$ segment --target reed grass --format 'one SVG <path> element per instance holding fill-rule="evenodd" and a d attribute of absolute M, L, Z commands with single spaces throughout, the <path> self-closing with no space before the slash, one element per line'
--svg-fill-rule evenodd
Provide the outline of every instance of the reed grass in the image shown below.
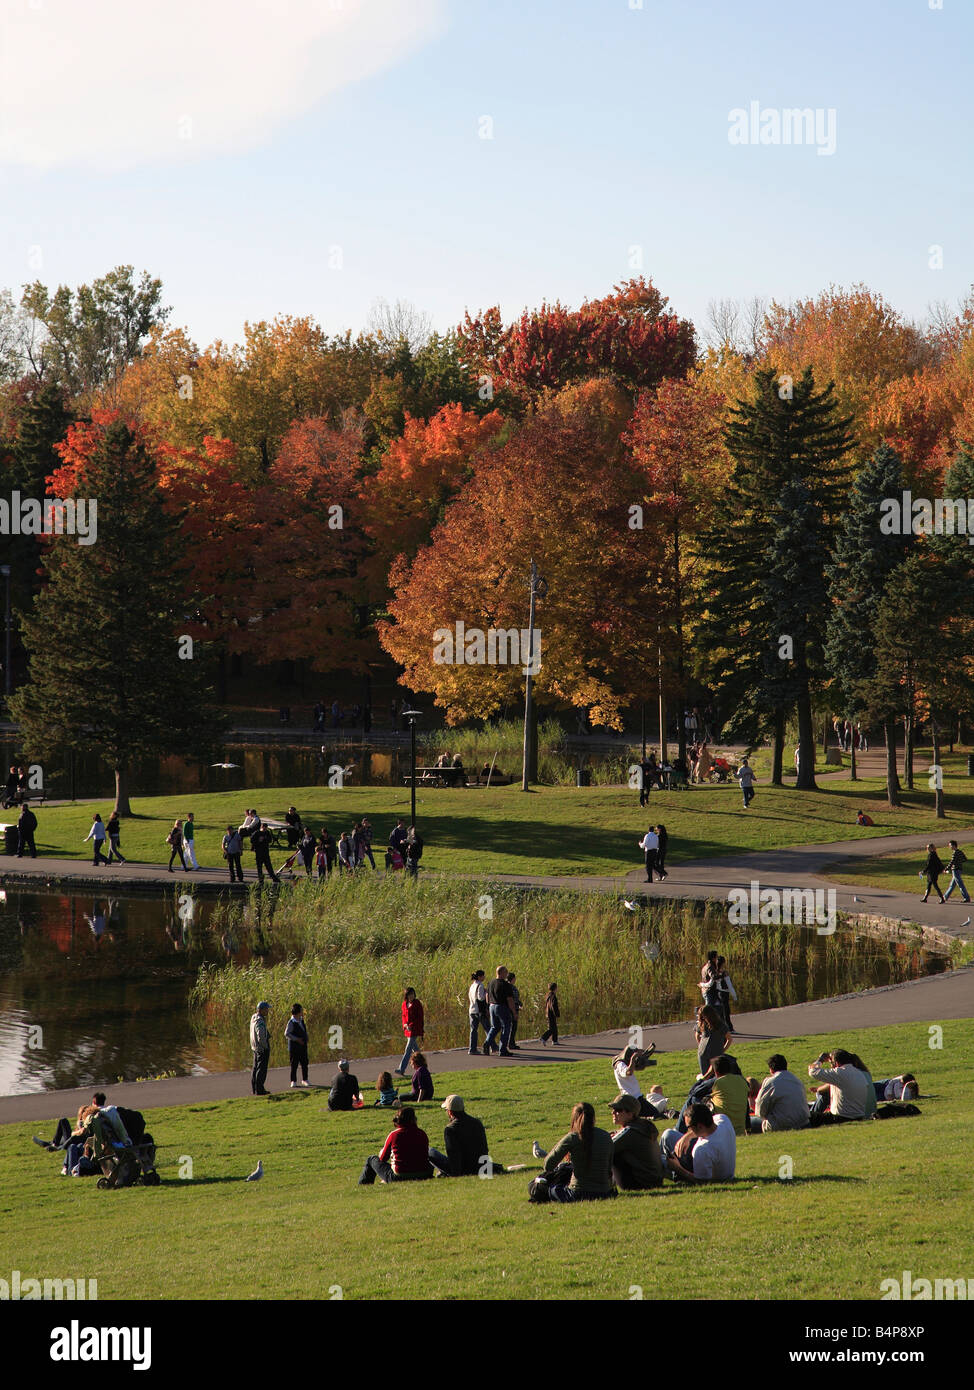
<path fill-rule="evenodd" d="M 300 883 L 272 908 L 256 891 L 246 906 L 224 904 L 213 912 L 207 929 L 218 934 L 229 926 L 254 955 L 246 966 L 206 964 L 201 969 L 191 995 L 191 1010 L 198 1033 L 215 1035 L 241 1065 L 247 1058 L 248 1021 L 259 998 L 271 1002 L 272 1035 L 281 1035 L 293 1002 L 302 1002 L 311 1022 L 312 1060 L 325 1060 L 339 1048 L 359 1056 L 394 1051 L 401 1045 L 399 1010 L 404 988 L 414 986 L 426 1009 L 426 1047 L 440 1049 L 466 1044 L 467 990 L 473 970 L 483 968 L 490 978 L 500 963 L 516 972 L 522 999 L 521 1036 L 536 1036 L 543 1029 L 544 999 L 550 981 L 558 981 L 566 1033 L 689 1018 L 700 998 L 697 983 L 705 951 L 715 949 L 726 956 L 739 991 L 746 987 L 747 1008 L 794 1002 L 809 996 L 809 980 L 816 998 L 907 978 L 919 972 L 918 946 L 910 943 L 884 943 L 843 932 L 829 938 L 792 926 L 732 927 L 722 904 L 663 901 L 632 913 L 614 895 L 514 889 L 489 883 L 366 878 Z"/>

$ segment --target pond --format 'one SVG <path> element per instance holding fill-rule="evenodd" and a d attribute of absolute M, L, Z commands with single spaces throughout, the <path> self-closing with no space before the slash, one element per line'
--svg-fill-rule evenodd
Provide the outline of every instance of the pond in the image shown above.
<path fill-rule="evenodd" d="M 0 1094 L 17 1094 L 162 1076 L 233 1070 L 247 1064 L 246 1037 L 223 1038 L 200 1027 L 189 1010 L 189 995 L 203 964 L 237 972 L 253 965 L 272 966 L 289 954 L 285 943 L 275 939 L 274 898 L 257 910 L 253 901 L 226 910 L 218 899 L 180 905 L 174 893 L 127 898 L 7 889 L 0 901 Z M 732 971 L 745 1009 L 776 1007 L 856 989 L 875 987 L 941 971 L 949 962 L 908 942 L 887 942 L 859 937 L 851 951 L 840 936 L 821 938 L 814 931 L 795 927 L 787 956 L 752 941 L 750 959 L 760 965 L 739 976 Z M 695 960 L 665 977 L 670 981 L 642 1010 L 642 1022 L 659 1023 L 689 1018 L 698 999 Z M 389 1018 L 361 1022 L 346 1029 L 345 1045 L 352 1056 L 383 1055 L 402 1046 L 397 1028 L 398 1000 L 390 996 Z M 574 1008 L 562 1024 L 564 1032 L 581 1033 L 628 1025 L 608 999 Z M 463 1045 L 463 1008 L 441 1028 L 428 1029 L 429 1048 Z M 312 1052 L 312 1061 L 331 1058 L 322 1041 Z M 521 979 L 535 993 L 547 985 Z M 279 1048 L 273 1054 L 275 1065 L 284 1058 Z"/>

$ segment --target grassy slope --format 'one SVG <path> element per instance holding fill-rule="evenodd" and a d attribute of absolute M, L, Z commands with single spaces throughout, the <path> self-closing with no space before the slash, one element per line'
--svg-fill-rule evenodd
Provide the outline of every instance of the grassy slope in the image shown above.
<path fill-rule="evenodd" d="M 638 867 L 641 859 L 636 843 L 649 823 L 664 819 L 670 835 L 670 862 L 751 850 L 900 833 L 962 831 L 974 820 L 974 785 L 963 776 L 945 778 L 948 820 L 935 822 L 930 792 L 905 793 L 905 807 L 895 812 L 885 807 L 879 782 L 830 782 L 814 793 L 761 786 L 750 811 L 744 812 L 737 787 L 696 788 L 684 793 L 653 793 L 648 811 L 639 810 L 637 793 L 619 788 L 563 789 L 545 787 L 526 795 L 518 788 L 419 791 L 417 811 L 427 846 L 424 868 L 473 873 L 619 874 Z M 384 787 L 329 789 L 309 787 L 135 799 L 135 818 L 123 822 L 122 853 L 134 860 L 166 864 L 169 855 L 163 841 L 174 819 L 193 809 L 197 823 L 197 855 L 202 865 L 222 865 L 219 847 L 227 822 L 239 823 L 245 806 L 254 804 L 262 814 L 278 819 L 294 803 L 316 830 L 325 823 L 336 836 L 363 814 L 371 817 L 377 843 L 383 845 L 397 815 L 409 816 L 409 789 Z M 93 805 L 39 809 L 38 852 L 82 859 L 91 849 L 81 843 L 90 828 Z M 878 821 L 873 830 L 856 827 L 855 812 L 862 806 Z M 107 799 L 101 810 L 106 817 L 112 803 Z"/>
<path fill-rule="evenodd" d="M 918 876 L 918 870 L 925 864 L 926 854 L 924 850 L 914 850 L 892 855 L 880 855 L 864 857 L 853 864 L 846 862 L 827 867 L 823 872 L 835 881 L 863 887 L 873 887 L 920 896 L 925 890 L 925 879 Z M 974 885 L 974 843 L 955 827 L 951 833 L 967 856 L 969 862 L 961 873 L 970 894 Z M 940 857 L 945 864 L 952 853 L 946 843 L 947 837 L 941 829 L 933 839 Z M 940 877 L 941 890 L 946 892 L 951 880 L 948 870 Z M 962 901 L 957 889 L 950 900 L 955 903 Z M 931 894 L 931 900 L 935 900 L 936 894 Z"/>
<path fill-rule="evenodd" d="M 149 1124 L 160 1144 L 161 1187 L 112 1193 L 57 1176 L 57 1160 L 32 1146 L 29 1125 L 0 1127 L 0 1268 L 31 1277 L 96 1277 L 100 1298 L 182 1298 L 323 1297 L 339 1284 L 346 1299 L 589 1298 L 629 1299 L 634 1284 L 649 1298 L 877 1298 L 885 1277 L 962 1277 L 974 1261 L 974 1207 L 970 1202 L 969 1154 L 974 1143 L 974 1103 L 969 1082 L 974 1019 L 943 1024 L 943 1050 L 930 1050 L 928 1024 L 912 1024 L 843 1035 L 842 1044 L 862 1054 L 877 1078 L 914 1069 L 925 1094 L 922 1118 L 739 1140 L 738 1181 L 706 1189 L 666 1188 L 578 1208 L 532 1207 L 525 1198 L 531 1172 L 417 1185 L 357 1188 L 357 1173 L 391 1128 L 387 1111 L 329 1115 L 321 1091 L 152 1111 Z M 597 1104 L 601 1124 L 614 1088 L 607 1062 L 437 1076 L 438 1096 L 455 1087 L 486 1124 L 493 1155 L 504 1163 L 529 1162 L 534 1137 L 547 1147 L 566 1128 L 572 1102 L 586 1097 Z M 695 1053 L 664 1055 L 646 1083 L 659 1080 L 672 1102 L 683 1095 L 696 1073 Z M 798 1072 L 834 1038 L 805 1038 L 776 1042 Z M 765 1041 L 735 1048 L 744 1072 L 763 1074 L 771 1045 Z M 440 1144 L 444 1114 L 435 1104 L 419 1108 L 422 1127 Z M 267 1174 L 259 1185 L 241 1181 L 261 1158 Z M 180 1156 L 193 1159 L 194 1181 L 178 1180 Z M 779 1181 L 781 1155 L 793 1159 L 793 1181 Z"/>

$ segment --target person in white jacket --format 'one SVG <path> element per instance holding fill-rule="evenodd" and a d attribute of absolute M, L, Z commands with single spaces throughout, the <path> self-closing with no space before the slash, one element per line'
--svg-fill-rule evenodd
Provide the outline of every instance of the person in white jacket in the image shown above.
<path fill-rule="evenodd" d="M 93 865 L 110 862 L 103 854 L 103 847 L 107 833 L 99 813 L 95 813 L 92 826 L 84 842 L 92 839 L 94 852 Z"/>

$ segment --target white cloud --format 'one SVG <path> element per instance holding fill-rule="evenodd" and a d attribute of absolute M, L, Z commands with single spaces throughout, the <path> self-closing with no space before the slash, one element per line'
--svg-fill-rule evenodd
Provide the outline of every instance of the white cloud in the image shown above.
<path fill-rule="evenodd" d="M 156 162 L 243 153 L 267 144 L 282 125 L 321 102 L 330 93 L 394 64 L 441 31 L 445 0 L 0 0 L 0 164 L 44 169 L 71 164 L 111 171 Z"/>

